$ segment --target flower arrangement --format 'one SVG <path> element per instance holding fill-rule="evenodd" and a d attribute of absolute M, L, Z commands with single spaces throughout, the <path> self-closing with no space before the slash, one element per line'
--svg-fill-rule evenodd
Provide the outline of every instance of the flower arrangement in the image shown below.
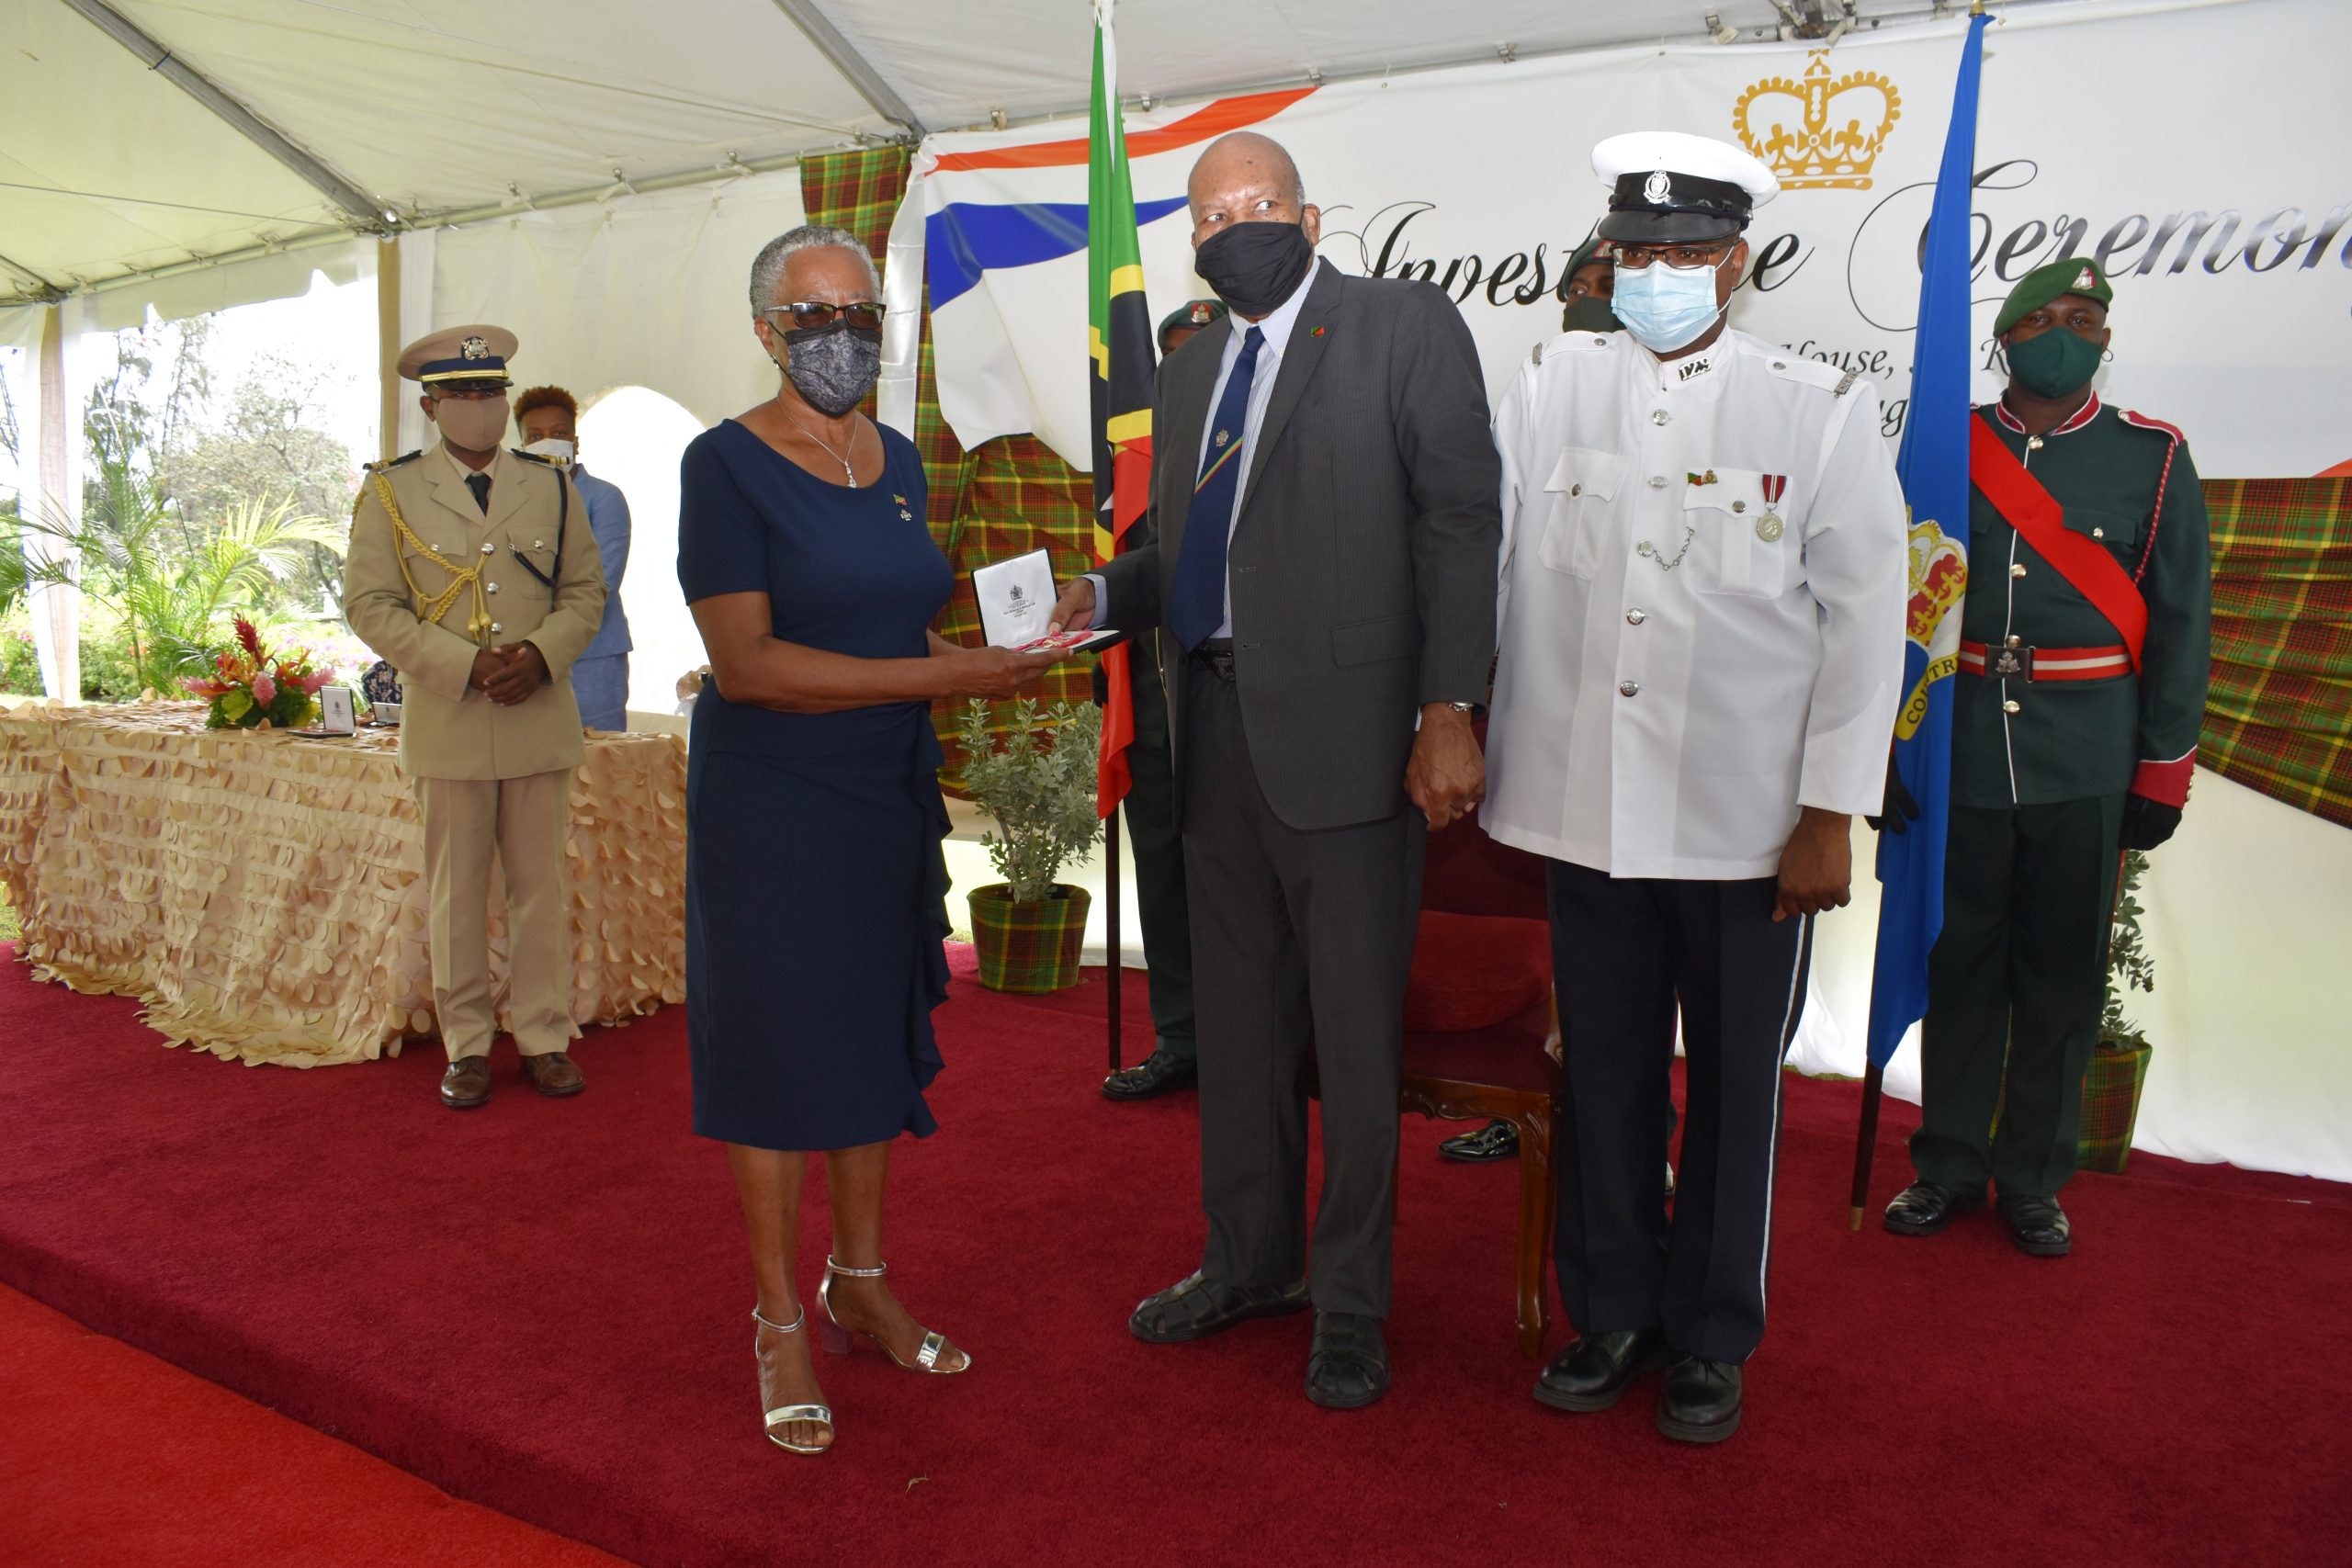
<path fill-rule="evenodd" d="M 318 713 L 315 694 L 334 678 L 332 670 L 313 667 L 311 651 L 301 647 L 275 654 L 266 648 L 255 626 L 242 616 L 235 618 L 235 644 L 213 656 L 213 676 L 183 680 L 180 684 L 193 695 L 209 700 L 207 728 L 296 728 L 312 721 Z"/>

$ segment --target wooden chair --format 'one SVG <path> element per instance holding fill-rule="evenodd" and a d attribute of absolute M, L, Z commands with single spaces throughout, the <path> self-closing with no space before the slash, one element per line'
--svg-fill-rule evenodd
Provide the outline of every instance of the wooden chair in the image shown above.
<path fill-rule="evenodd" d="M 1407 997 L 1400 1108 L 1440 1119 L 1508 1119 L 1519 1130 L 1520 1195 L 1516 1281 L 1518 1340 L 1523 1355 L 1540 1359 L 1546 1327 L 1545 1269 L 1552 1246 L 1555 1207 L 1552 1164 L 1558 1023 L 1553 991 L 1544 861 L 1492 840 L 1472 818 L 1430 836 L 1419 938 Z"/>

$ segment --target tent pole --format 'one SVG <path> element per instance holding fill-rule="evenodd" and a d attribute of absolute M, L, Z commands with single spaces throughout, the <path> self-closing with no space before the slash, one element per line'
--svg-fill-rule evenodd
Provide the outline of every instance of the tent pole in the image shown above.
<path fill-rule="evenodd" d="M 103 0 L 63 0 L 64 4 L 123 46 L 153 72 L 170 80 L 236 131 L 330 199 L 365 231 L 381 232 L 390 220 L 383 204 L 334 173 L 322 161 L 255 116 L 249 108 L 182 61 Z"/>
<path fill-rule="evenodd" d="M 82 422 L 71 405 L 65 370 L 63 305 L 51 303 L 44 312 L 38 366 L 37 404 L 40 423 L 35 508 L 47 521 L 61 526 L 78 526 L 82 502 L 73 458 L 74 443 L 82 434 Z M 52 583 L 36 588 L 28 594 L 46 694 L 70 702 L 79 701 L 78 588 Z M 28 558 L 36 553 L 46 562 L 77 563 L 77 553 L 70 544 L 28 531 L 20 539 Z"/>
<path fill-rule="evenodd" d="M 835 68 L 847 77 L 875 111 L 919 139 L 926 130 L 916 118 L 910 107 L 826 17 L 814 0 L 772 0 L 777 8 L 792 20 Z"/>
<path fill-rule="evenodd" d="M 398 456 L 401 389 L 396 367 L 402 342 L 401 255 L 400 243 L 395 238 L 379 241 L 377 260 L 379 408 L 379 458 L 388 461 Z"/>

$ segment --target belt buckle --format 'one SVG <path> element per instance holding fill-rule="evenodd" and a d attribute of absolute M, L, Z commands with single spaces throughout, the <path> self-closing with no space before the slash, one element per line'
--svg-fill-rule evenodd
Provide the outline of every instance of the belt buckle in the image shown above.
<path fill-rule="evenodd" d="M 1993 649 L 1987 667 L 1987 674 L 1998 679 L 2020 679 L 2030 682 L 2034 680 L 2033 667 L 2036 649 L 2030 646 L 2009 647 L 2004 646 Z"/>

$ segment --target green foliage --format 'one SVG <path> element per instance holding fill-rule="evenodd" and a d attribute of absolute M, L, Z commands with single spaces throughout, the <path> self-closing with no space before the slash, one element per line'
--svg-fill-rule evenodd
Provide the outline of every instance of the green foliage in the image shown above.
<path fill-rule="evenodd" d="M 1092 705 L 1058 702 L 1044 712 L 1035 699 L 1024 697 L 1014 702 L 1010 733 L 1001 749 L 989 733 L 989 705 L 975 697 L 966 706 L 959 734 L 965 762 L 960 780 L 973 800 L 994 818 L 1002 832 L 983 837 L 993 865 L 1012 886 L 1014 902 L 1028 903 L 1046 899 L 1065 861 L 1087 852 L 1103 828 L 1095 801 L 1101 714 Z"/>
<path fill-rule="evenodd" d="M 227 615 L 263 604 L 311 546 L 340 546 L 342 532 L 322 516 L 294 513 L 289 500 L 246 499 L 231 505 L 213 525 L 188 540 L 162 487 L 110 462 L 94 483 L 81 520 L 74 523 L 54 515 L 18 520 L 16 543 L 40 536 L 79 559 L 31 562 L 21 550 L 0 552 L 0 608 L 35 584 L 78 584 L 85 597 L 112 613 L 129 643 L 133 686 L 114 695 L 136 696 L 141 687 L 169 694 L 222 637 Z"/>
<path fill-rule="evenodd" d="M 2122 1011 L 2122 995 L 2127 990 L 2154 992 L 2154 964 L 2145 949 L 2140 918 L 2145 912 L 2136 895 L 2149 863 L 2143 852 L 2131 851 L 2124 854 L 2108 957 L 2109 983 L 2104 1000 L 2100 1042 L 2102 1047 L 2118 1050 L 2143 1047 L 2148 1043 L 2143 1032 Z"/>

